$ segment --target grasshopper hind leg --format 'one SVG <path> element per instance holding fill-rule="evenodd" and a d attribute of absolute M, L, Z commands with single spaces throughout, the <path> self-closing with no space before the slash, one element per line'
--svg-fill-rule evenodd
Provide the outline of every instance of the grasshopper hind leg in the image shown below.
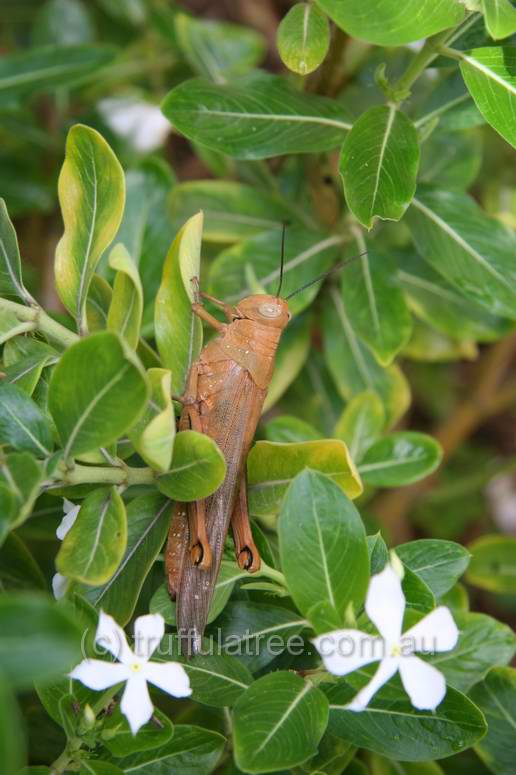
<path fill-rule="evenodd" d="M 261 562 L 259 553 L 253 538 L 248 514 L 246 480 L 243 476 L 237 499 L 233 511 L 231 519 L 231 523 L 235 546 L 236 559 L 241 569 L 246 570 L 251 573 L 257 572 L 260 568 Z"/>

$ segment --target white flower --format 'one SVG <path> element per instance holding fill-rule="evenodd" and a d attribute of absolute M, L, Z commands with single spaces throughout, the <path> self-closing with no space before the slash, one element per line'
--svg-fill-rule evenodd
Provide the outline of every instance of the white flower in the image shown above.
<path fill-rule="evenodd" d="M 398 671 L 405 689 L 413 706 L 419 709 L 435 709 L 445 697 L 446 683 L 442 673 L 433 666 L 413 654 L 417 652 L 433 653 L 454 649 L 458 639 L 458 630 L 448 608 L 441 606 L 435 609 L 402 635 L 402 626 L 405 609 L 405 601 L 400 578 L 390 564 L 383 571 L 371 578 L 365 605 L 366 613 L 379 632 L 381 637 L 370 635 L 354 629 L 338 630 L 319 636 L 313 641 L 322 658 L 327 671 L 342 677 L 372 662 L 381 661 L 372 679 L 355 697 L 347 708 L 354 711 L 363 711 L 375 693 Z"/>
<path fill-rule="evenodd" d="M 63 505 L 64 516 L 56 530 L 56 535 L 58 539 L 62 541 L 73 525 L 81 508 L 80 504 L 76 505 L 64 498 Z M 58 599 L 62 598 L 65 594 L 68 585 L 68 581 L 67 577 L 59 573 L 55 573 L 52 579 L 52 586 L 54 597 Z"/>
<path fill-rule="evenodd" d="M 136 734 L 142 725 L 148 722 L 152 716 L 153 708 L 147 686 L 147 681 L 175 697 L 187 697 L 192 695 L 188 676 L 181 664 L 172 662 L 149 662 L 150 657 L 159 644 L 164 634 L 164 619 L 160 614 L 142 616 L 136 619 L 134 627 L 135 651 L 130 648 L 123 630 L 112 617 L 101 611 L 95 638 L 95 642 L 110 651 L 119 661 L 115 663 L 94 659 L 85 659 L 68 675 L 94 690 L 103 690 L 122 682 L 126 683 L 120 707 L 122 712 L 128 720 L 132 733 Z"/>
<path fill-rule="evenodd" d="M 129 142 L 135 150 L 143 153 L 152 151 L 162 146 L 167 136 L 172 129 L 171 125 L 161 112 L 158 106 L 130 97 L 107 98 L 98 103 L 98 109 L 102 117 L 112 131 Z"/>

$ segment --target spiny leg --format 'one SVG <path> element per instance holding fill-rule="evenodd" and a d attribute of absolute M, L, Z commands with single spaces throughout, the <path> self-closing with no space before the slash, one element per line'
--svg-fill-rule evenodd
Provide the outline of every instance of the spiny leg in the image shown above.
<path fill-rule="evenodd" d="M 231 522 L 235 546 L 236 557 L 239 567 L 253 573 L 260 569 L 261 562 L 259 553 L 253 539 L 249 518 L 247 500 L 246 478 L 243 475 L 239 491 L 232 515 Z"/>

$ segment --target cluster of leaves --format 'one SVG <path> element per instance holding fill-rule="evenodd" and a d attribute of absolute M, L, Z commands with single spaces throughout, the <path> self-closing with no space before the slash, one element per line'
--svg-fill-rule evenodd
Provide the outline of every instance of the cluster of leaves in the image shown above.
<path fill-rule="evenodd" d="M 0 209 L 0 338 L 3 347 L 0 392 L 0 647 L 0 769 L 10 775 L 24 765 L 23 722 L 45 730 L 44 744 L 31 742 L 30 761 L 104 775 L 126 772 L 270 772 L 323 773 L 460 772 L 461 752 L 472 747 L 491 771 L 504 775 L 513 767 L 515 701 L 514 638 L 509 628 L 488 615 L 470 612 L 468 591 L 459 578 L 488 591 L 514 594 L 515 540 L 490 534 L 464 547 L 450 540 L 424 538 L 395 547 L 405 569 L 406 618 L 412 622 L 443 602 L 451 608 L 461 633 L 455 650 L 433 657 L 449 683 L 447 696 L 434 715 L 413 709 L 396 678 L 359 715 L 344 708 L 370 675 L 365 669 L 333 682 L 322 670 L 309 638 L 361 619 L 369 576 L 385 567 L 389 551 L 367 511 L 376 490 L 415 484 L 438 468 L 442 448 L 428 433 L 393 429 L 411 404 L 410 388 L 398 358 L 418 363 L 473 359 L 480 343 L 497 341 L 513 329 L 516 316 L 515 241 L 503 183 L 480 191 L 481 206 L 466 193 L 479 173 L 483 123 L 516 146 L 514 48 L 498 42 L 515 32 L 515 12 L 508 0 L 375 2 L 326 0 L 293 6 L 278 29 L 278 50 L 286 67 L 310 80 L 257 70 L 266 46 L 257 31 L 221 22 L 205 22 L 153 0 L 99 1 L 94 12 L 78 0 L 49 0 L 38 14 L 32 33 L 35 47 L 0 59 L 0 109 L 5 143 L 0 159 L 5 199 L 15 215 L 52 208 L 54 176 L 34 167 L 34 158 L 60 156 L 62 136 L 40 122 L 52 91 L 64 124 L 79 114 L 84 122 L 69 129 L 58 189 L 65 230 L 55 252 L 56 289 L 66 313 L 48 314 L 39 305 L 30 271 L 24 279 L 16 234 L 4 202 Z M 231 304 L 250 293 L 277 289 L 281 223 L 288 218 L 283 294 L 290 294 L 343 259 L 359 254 L 336 280 L 306 288 L 291 298 L 292 321 L 282 340 L 266 405 L 259 438 L 247 460 L 250 511 L 264 569 L 250 580 L 226 552 L 206 632 L 222 645 L 219 653 L 184 661 L 194 693 L 186 709 L 156 693 L 157 716 L 134 737 L 113 700 L 62 677 L 82 656 L 94 654 L 93 636 L 100 607 L 124 626 L 137 614 L 159 611 L 170 626 L 159 656 L 178 659 L 174 609 L 163 583 L 162 551 L 174 502 L 205 498 L 221 484 L 226 462 L 212 440 L 192 431 L 175 432 L 176 402 L 204 338 L 201 324 L 191 313 L 191 278 L 199 275 L 203 244 L 202 286 Z M 212 177 L 178 184 L 163 157 L 140 157 L 105 125 L 94 107 L 110 83 L 132 85 L 136 77 L 165 97 L 161 107 L 176 131 L 186 136 Z M 54 538 L 64 496 L 81 504 L 79 516 L 60 546 Z M 54 564 L 68 582 L 65 599 L 54 603 L 49 593 Z M 94 42 L 99 17 L 111 19 L 108 38 L 126 52 Z M 429 40 L 415 53 L 404 46 L 425 36 Z M 125 176 L 112 145 L 129 168 Z"/>

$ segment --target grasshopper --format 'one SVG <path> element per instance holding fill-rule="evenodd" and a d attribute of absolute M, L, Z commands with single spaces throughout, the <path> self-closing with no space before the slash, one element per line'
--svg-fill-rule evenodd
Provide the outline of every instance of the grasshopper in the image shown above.
<path fill-rule="evenodd" d="M 165 564 L 170 596 L 176 600 L 176 616 L 182 651 L 190 655 L 199 652 L 230 523 L 232 528 L 237 561 L 240 567 L 252 573 L 260 570 L 260 556 L 253 539 L 248 512 L 246 482 L 246 460 L 260 417 L 273 372 L 275 356 L 281 335 L 291 318 L 286 299 L 325 278 L 328 273 L 321 275 L 292 293 L 284 300 L 280 296 L 283 275 L 285 230 L 283 228 L 279 286 L 276 295 L 254 295 L 246 297 L 234 307 L 200 290 L 195 280 L 193 312 L 216 330 L 217 334 L 203 349 L 190 370 L 184 395 L 179 398 L 183 406 L 179 424 L 179 430 L 191 429 L 206 434 L 216 441 L 224 456 L 227 467 L 225 479 L 217 491 L 206 499 L 185 504 L 176 504 L 170 528 L 165 555 Z M 222 323 L 205 309 L 200 299 L 206 299 L 223 310 L 228 322 Z"/>

